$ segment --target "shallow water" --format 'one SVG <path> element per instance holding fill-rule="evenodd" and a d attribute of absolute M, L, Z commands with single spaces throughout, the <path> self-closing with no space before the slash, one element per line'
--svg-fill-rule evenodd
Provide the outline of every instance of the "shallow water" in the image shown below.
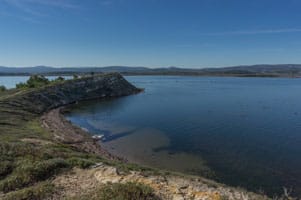
<path fill-rule="evenodd" d="M 86 128 L 93 134 L 105 134 L 103 146 L 115 154 L 126 157 L 131 161 L 146 165 L 181 171 L 210 177 L 225 183 L 237 186 L 242 186 L 256 191 L 260 190 L 270 193 L 281 192 L 283 186 L 294 189 L 295 193 L 301 195 L 301 79 L 271 78 L 236 78 L 157 76 L 135 76 L 126 78 L 136 86 L 145 88 L 145 92 L 139 94 L 107 101 L 94 101 L 81 103 L 75 106 L 67 117 L 74 123 Z"/>

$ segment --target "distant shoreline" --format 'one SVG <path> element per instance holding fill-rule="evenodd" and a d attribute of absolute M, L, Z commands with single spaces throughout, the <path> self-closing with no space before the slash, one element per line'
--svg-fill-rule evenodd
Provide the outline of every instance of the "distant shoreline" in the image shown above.
<path fill-rule="evenodd" d="M 294 78 L 301 77 L 301 64 L 276 64 L 272 65 L 268 64 L 260 64 L 256 65 L 248 65 L 236 66 L 213 68 L 190 68 L 168 67 L 155 68 L 141 67 L 118 66 L 98 67 L 64 67 L 60 68 L 56 67 L 41 66 L 20 68 L 16 67 L 0 67 L 0 76 L 29 76 L 35 74 L 43 75 L 48 76 L 63 76 L 100 74 L 105 73 L 117 72 L 123 75 L 166 75 L 189 76 L 205 76 L 228 77 L 281 77 Z"/>
<path fill-rule="evenodd" d="M 230 77 L 251 78 L 301 78 L 301 76 L 291 76 L 287 74 L 212 74 L 192 73 L 120 73 L 124 76 L 186 76 L 207 77 Z M 73 76 L 74 74 L 79 75 L 91 75 L 88 73 L 42 73 L 38 73 L 39 75 L 50 76 Z M 30 76 L 35 74 L 25 73 L 0 73 L 0 77 L 14 76 L 15 77 L 26 76 Z M 98 74 L 102 74 L 104 73 L 100 73 Z"/>

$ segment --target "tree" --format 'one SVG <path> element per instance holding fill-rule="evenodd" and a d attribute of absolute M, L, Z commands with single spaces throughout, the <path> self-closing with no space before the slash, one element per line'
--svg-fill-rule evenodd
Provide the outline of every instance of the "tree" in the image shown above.
<path fill-rule="evenodd" d="M 50 81 L 45 77 L 41 75 L 34 75 L 29 78 L 26 83 L 20 83 L 16 85 L 16 88 L 20 89 L 25 88 L 35 88 L 44 86 L 50 83 Z"/>
<path fill-rule="evenodd" d="M 0 88 L 0 92 L 3 92 L 7 90 L 5 86 L 1 85 Z"/>
<path fill-rule="evenodd" d="M 31 76 L 27 82 L 26 81 L 28 87 L 30 88 L 34 88 L 44 86 L 48 84 L 49 84 L 50 81 L 45 77 L 41 75 L 34 75 L 32 76 Z"/>
<path fill-rule="evenodd" d="M 60 76 L 56 78 L 55 81 L 56 82 L 61 82 L 65 80 L 65 78 Z"/>

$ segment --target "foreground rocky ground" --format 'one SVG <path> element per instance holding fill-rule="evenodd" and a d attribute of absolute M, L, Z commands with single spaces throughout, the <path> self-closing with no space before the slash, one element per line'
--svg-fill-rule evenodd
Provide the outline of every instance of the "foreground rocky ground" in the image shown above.
<path fill-rule="evenodd" d="M 268 198 L 248 192 L 229 187 L 204 179 L 197 177 L 192 177 L 170 174 L 166 174 L 156 175 L 145 172 L 131 171 L 124 172 L 113 166 L 109 166 L 100 162 L 96 166 L 86 170 L 76 168 L 66 174 L 56 177 L 52 182 L 58 187 L 63 189 L 53 198 L 58 199 L 80 199 L 84 192 L 88 194 L 99 187 L 108 183 L 122 183 L 135 182 L 144 184 L 152 188 L 157 196 L 163 199 L 170 200 L 226 200 L 224 199 L 233 200 L 253 200 L 268 199 Z"/>

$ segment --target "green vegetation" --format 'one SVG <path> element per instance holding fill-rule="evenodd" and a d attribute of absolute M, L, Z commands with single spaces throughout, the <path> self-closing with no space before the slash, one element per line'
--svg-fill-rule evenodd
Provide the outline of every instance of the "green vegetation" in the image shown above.
<path fill-rule="evenodd" d="M 55 79 L 51 81 L 42 75 L 33 75 L 26 81 L 28 82 L 22 83 L 18 83 L 16 86 L 17 89 L 35 88 L 37 88 L 45 86 L 51 84 L 59 83 L 65 81 L 65 78 L 64 78 L 60 76 Z"/>
<path fill-rule="evenodd" d="M 65 81 L 65 78 L 64 78 L 60 76 L 58 77 L 53 81 L 56 82 L 61 82 Z"/>
<path fill-rule="evenodd" d="M 0 192 L 6 193 L 19 190 L 28 187 L 30 187 L 42 181 L 46 180 L 54 175 L 70 169 L 74 167 L 86 168 L 94 164 L 103 160 L 103 159 L 94 155 L 87 154 L 82 152 L 78 152 L 63 144 L 47 143 L 46 140 L 36 140 L 42 143 L 29 143 L 20 141 L 16 142 L 0 142 Z M 13 140 L 17 140 L 17 138 L 9 138 Z M 1 135 L 0 138 L 4 138 L 4 135 Z M 36 134 L 40 134 L 37 131 Z M 34 191 L 34 188 L 30 189 Z"/>
<path fill-rule="evenodd" d="M 55 189 L 54 185 L 48 182 L 43 182 L 34 186 L 19 190 L 19 191 L 12 192 L 7 195 L 2 199 L 5 200 L 27 200 L 31 199 L 38 200 L 42 200 L 48 198 L 52 196 Z"/>
<path fill-rule="evenodd" d="M 106 185 L 95 190 L 94 191 L 76 198 L 74 199 L 87 200 L 160 200 L 160 198 L 154 194 L 154 193 L 153 189 L 148 186 L 145 185 L 140 183 L 129 182 L 124 184 L 118 183 L 112 183 L 106 184 Z"/>
<path fill-rule="evenodd" d="M 1 85 L 0 88 L 0 92 L 3 92 L 7 90 L 5 86 Z"/>
<path fill-rule="evenodd" d="M 101 162 L 103 159 L 97 156 L 75 151 L 69 147 L 61 144 L 35 144 L 23 142 L 0 142 L 0 190 L 5 193 L 33 185 L 38 182 L 46 180 L 56 174 L 73 167 L 87 168 L 93 165 L 97 162 Z"/>
<path fill-rule="evenodd" d="M 76 157 L 72 157 L 67 160 L 70 165 L 72 166 L 76 166 L 81 168 L 84 169 L 88 168 L 96 164 L 95 160 L 94 162 L 93 159 L 88 159 Z"/>
<path fill-rule="evenodd" d="M 34 75 L 29 78 L 29 80 L 25 83 L 20 83 L 16 85 L 16 88 L 20 89 L 21 88 L 35 88 L 44 86 L 49 84 L 50 81 L 46 78 L 44 76 L 38 75 Z"/>
<path fill-rule="evenodd" d="M 33 163 L 29 161 L 31 160 L 23 160 L 19 162 L 21 163 L 17 163 L 17 166 L 11 175 L 10 175 L 4 180 L 0 182 L 0 190 L 4 192 L 7 192 L 15 190 L 17 188 L 21 188 L 32 185 L 37 182 L 45 180 L 53 175 L 63 168 L 67 168 L 68 167 L 68 163 L 64 160 L 60 159 L 49 159 L 51 160 L 39 161 Z"/>
<path fill-rule="evenodd" d="M 41 122 L 38 115 L 25 111 L 32 108 L 11 104 L 12 100 L 18 100 L 20 92 L 17 90 L 11 90 L 9 96 L 6 93 L 0 94 L 0 170 L 0 198 L 2 193 L 7 194 L 4 199 L 42 199 L 50 193 L 50 189 L 55 189 L 46 184 L 41 184 L 55 175 L 71 169 L 74 167 L 86 168 L 98 162 L 104 161 L 101 157 L 83 152 L 78 151 L 70 146 L 56 142 L 53 138 L 51 133 L 45 129 L 41 127 Z M 30 84 L 34 82 L 33 80 L 39 80 L 44 83 L 48 83 L 41 78 L 36 79 L 32 78 L 29 82 Z M 55 81 L 62 81 L 61 78 Z M 42 85 L 40 84 L 32 84 L 35 85 Z"/>

